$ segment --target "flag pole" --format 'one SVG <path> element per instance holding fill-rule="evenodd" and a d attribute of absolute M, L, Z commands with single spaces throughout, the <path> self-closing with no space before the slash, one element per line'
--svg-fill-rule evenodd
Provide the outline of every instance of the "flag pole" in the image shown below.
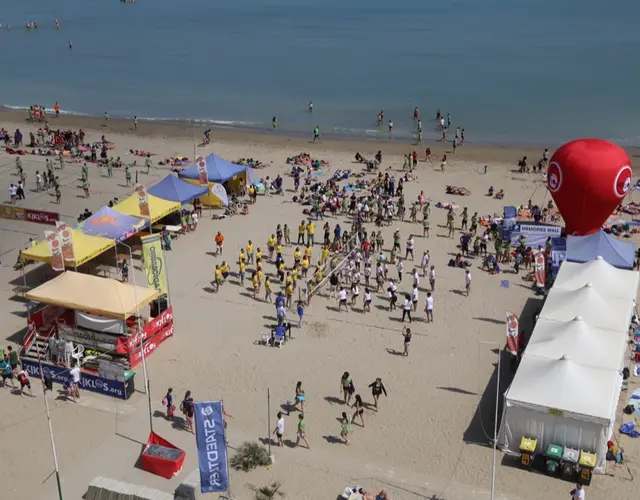
<path fill-rule="evenodd" d="M 44 372 L 40 356 L 40 352 L 37 350 L 41 381 L 42 382 L 43 394 L 46 411 L 50 441 L 51 446 L 56 478 L 57 484 L 58 496 L 59 500 L 63 500 L 62 489 L 56 450 L 50 413 L 46 392 L 46 388 L 44 376 Z"/>
<path fill-rule="evenodd" d="M 267 395 L 268 417 L 268 432 L 267 436 L 268 442 L 268 454 L 271 460 L 271 428 L 270 417 L 271 413 L 270 404 L 270 388 L 268 388 L 267 391 Z"/>

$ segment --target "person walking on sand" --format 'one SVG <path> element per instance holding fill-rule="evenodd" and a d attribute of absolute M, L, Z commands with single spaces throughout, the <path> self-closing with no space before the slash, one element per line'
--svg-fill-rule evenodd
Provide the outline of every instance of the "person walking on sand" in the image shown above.
<path fill-rule="evenodd" d="M 378 411 L 378 405 L 380 396 L 383 394 L 387 397 L 387 392 L 381 378 L 376 378 L 376 380 L 367 387 L 371 388 L 374 401 L 374 405 L 375 411 Z"/>
<path fill-rule="evenodd" d="M 455 234 L 455 229 L 454 225 L 455 215 L 452 208 L 450 208 L 447 213 L 447 219 L 448 237 L 454 238 Z"/>
<path fill-rule="evenodd" d="M 304 412 L 304 405 L 306 398 L 305 392 L 302 386 L 302 381 L 298 381 L 296 385 L 294 401 L 293 408 L 300 411 L 300 412 Z M 297 406 L 300 405 L 300 408 Z"/>
<path fill-rule="evenodd" d="M 138 121 L 137 116 L 134 116 L 133 119 L 133 123 L 134 131 L 137 130 Z"/>
<path fill-rule="evenodd" d="M 430 255 L 429 250 L 425 250 L 422 257 L 421 262 L 421 267 L 423 276 L 426 277 L 427 275 L 427 270 L 429 265 L 430 259 Z"/>
<path fill-rule="evenodd" d="M 411 342 L 411 338 L 412 336 L 410 328 L 403 328 L 401 335 L 403 336 L 404 340 L 404 349 L 403 356 L 408 357 L 409 355 L 409 347 Z"/>
<path fill-rule="evenodd" d="M 82 187 L 83 189 L 85 198 L 90 198 L 90 194 L 89 189 L 90 185 L 87 179 L 83 183 Z"/>
<path fill-rule="evenodd" d="M 215 237 L 216 248 L 216 252 L 215 254 L 216 256 L 224 254 L 223 253 L 224 237 L 222 233 L 218 231 Z"/>
<path fill-rule="evenodd" d="M 193 422 L 194 412 L 194 401 L 191 395 L 191 391 L 187 390 L 185 394 L 184 398 L 180 406 L 180 408 L 184 415 L 186 420 L 188 430 L 193 434 L 194 432 Z"/>
<path fill-rule="evenodd" d="M 405 318 L 407 318 L 408 317 L 410 324 L 412 321 L 411 315 L 412 305 L 409 294 L 405 294 L 405 299 L 403 303 L 402 310 L 402 318 L 401 320 L 404 324 Z"/>
<path fill-rule="evenodd" d="M 277 438 L 277 445 L 281 447 L 284 446 L 283 438 L 285 426 L 284 417 L 282 412 L 277 412 L 277 421 L 276 426 L 273 432 Z"/>
<path fill-rule="evenodd" d="M 349 441 L 348 437 L 351 432 L 351 422 L 349 418 L 346 413 L 347 412 L 342 412 L 341 423 L 341 431 L 340 435 L 343 440 L 345 445 L 349 445 Z"/>
<path fill-rule="evenodd" d="M 104 115 L 105 126 L 108 126 L 110 118 L 108 112 L 105 112 Z"/>
<path fill-rule="evenodd" d="M 313 130 L 313 143 L 319 142 L 320 132 L 320 130 L 318 126 L 316 125 Z"/>
<path fill-rule="evenodd" d="M 32 393 L 30 381 L 27 372 L 23 368 L 18 371 L 17 378 L 20 385 L 20 395 L 23 396 L 24 392 L 26 386 L 28 393 L 30 397 L 34 397 L 33 393 Z"/>
<path fill-rule="evenodd" d="M 127 187 L 130 186 L 132 178 L 131 173 L 128 166 L 126 166 L 125 169 L 125 173 L 126 185 Z"/>
<path fill-rule="evenodd" d="M 348 313 L 349 310 L 347 302 L 347 295 L 348 297 L 347 291 L 343 288 L 345 287 L 341 287 L 340 291 L 338 293 L 338 312 L 342 311 L 343 306 Z"/>
<path fill-rule="evenodd" d="M 365 426 L 363 417 L 364 411 L 364 404 L 360 395 L 356 393 L 353 405 L 351 405 L 351 408 L 355 408 L 355 411 L 352 416 L 352 423 L 355 423 L 355 419 L 359 416 L 363 427 Z"/>
<path fill-rule="evenodd" d="M 447 160 L 447 156 L 448 155 L 444 154 L 441 160 L 441 163 L 440 168 L 441 172 L 445 172 Z"/>
<path fill-rule="evenodd" d="M 471 274 L 468 268 L 465 272 L 465 287 L 467 298 L 470 294 L 471 284 Z"/>
<path fill-rule="evenodd" d="M 363 313 L 371 312 L 370 306 L 371 308 L 372 295 L 369 288 L 367 287 L 366 286 L 365 291 L 363 298 Z"/>
<path fill-rule="evenodd" d="M 79 387 L 81 375 L 80 368 L 79 364 L 74 360 L 72 364 L 72 368 L 69 372 L 71 379 L 70 381 L 71 385 L 68 392 L 71 396 L 74 403 L 80 398 Z"/>
<path fill-rule="evenodd" d="M 166 407 L 166 417 L 169 421 L 173 420 L 174 413 L 175 409 L 175 405 L 173 403 L 173 397 L 172 393 L 173 389 L 169 388 L 162 402 L 164 407 Z"/>
<path fill-rule="evenodd" d="M 355 388 L 350 374 L 346 370 L 343 374 L 340 381 L 340 387 L 342 392 L 344 404 L 349 405 L 351 397 L 355 393 Z"/>
<path fill-rule="evenodd" d="M 54 188 L 55 186 L 55 191 L 56 203 L 59 204 L 60 204 L 61 200 L 61 194 L 60 187 L 58 183 L 55 183 Z"/>
<path fill-rule="evenodd" d="M 306 423 L 304 420 L 304 414 L 300 413 L 298 416 L 297 437 L 295 445 L 296 447 L 299 445 L 300 439 L 304 441 L 308 449 L 310 450 L 310 446 L 307 440 L 306 435 L 307 428 L 306 430 Z"/>
<path fill-rule="evenodd" d="M 60 107 L 58 102 L 57 101 L 54 105 L 54 110 L 56 118 L 58 118 L 60 113 Z"/>
<path fill-rule="evenodd" d="M 432 322 L 433 322 L 434 299 L 430 291 L 427 293 L 426 306 L 425 304 L 426 321 L 427 323 Z"/>
<path fill-rule="evenodd" d="M 436 280 L 436 275 L 435 266 L 431 265 L 428 277 L 432 293 L 434 290 L 435 292 Z"/>

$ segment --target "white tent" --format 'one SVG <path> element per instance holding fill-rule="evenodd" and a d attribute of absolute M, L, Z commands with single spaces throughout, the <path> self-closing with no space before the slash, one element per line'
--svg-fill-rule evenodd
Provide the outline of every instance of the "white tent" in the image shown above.
<path fill-rule="evenodd" d="M 539 317 L 545 319 L 560 321 L 570 320 L 577 316 L 581 316 L 590 326 L 610 330 L 627 331 L 629 326 L 635 304 L 631 297 L 625 299 L 609 296 L 596 290 L 590 282 L 580 288 L 571 290 L 553 287 L 548 295 Z"/>
<path fill-rule="evenodd" d="M 640 274 L 637 272 L 619 269 L 609 264 L 601 256 L 587 263 L 563 262 L 554 283 L 553 288 L 572 290 L 580 288 L 589 283 L 601 294 L 608 297 L 614 297 L 628 299 L 636 296 L 638 288 Z"/>
<path fill-rule="evenodd" d="M 527 354 L 523 358 L 513 382 L 505 395 L 505 407 L 498 442 L 506 452 L 519 453 L 520 437 L 531 436 L 538 439 L 537 453 L 544 452 L 549 444 L 597 452 L 597 470 L 603 472 L 606 458 L 607 442 L 612 432 L 615 421 L 615 413 L 622 381 L 620 370 L 582 366 L 565 356 L 553 359 Z"/>
<path fill-rule="evenodd" d="M 577 317 L 569 321 L 559 321 L 544 319 L 539 319 L 535 327 L 535 331 L 526 347 L 526 354 L 549 359 L 557 359 L 559 353 L 563 353 L 574 362 L 582 366 L 618 370 L 622 370 L 627 349 L 628 335 L 626 331 L 615 331 L 592 327 L 581 317 Z"/>

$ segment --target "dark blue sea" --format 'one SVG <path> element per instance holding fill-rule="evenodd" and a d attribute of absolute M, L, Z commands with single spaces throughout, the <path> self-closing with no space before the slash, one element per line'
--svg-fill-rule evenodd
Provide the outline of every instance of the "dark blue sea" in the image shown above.
<path fill-rule="evenodd" d="M 307 133 L 318 123 L 323 133 L 387 139 L 386 120 L 394 120 L 394 138 L 405 140 L 414 134 L 413 107 L 420 106 L 427 138 L 437 136 L 432 120 L 437 109 L 452 115 L 452 125 L 465 128 L 467 142 L 553 144 L 581 136 L 603 137 L 625 145 L 640 145 L 640 68 L 638 64 L 640 1 L 624 0 L 609 3 L 598 0 L 238 0 L 138 0 L 135 4 L 114 0 L 27 0 L 3 2 L 0 12 L 1 104 L 18 107 L 37 103 L 52 107 L 57 100 L 65 112 L 157 119 L 197 119 L 232 127 L 269 128 L 275 114 L 282 132 Z M 385 110 L 385 126 L 378 131 L 376 121 L 378 111 Z M 39 23 L 35 31 L 24 28 L 27 21 Z M 313 117 L 306 111 L 309 100 L 314 102 Z M 60 30 L 55 29 L 53 18 L 60 19 Z"/>

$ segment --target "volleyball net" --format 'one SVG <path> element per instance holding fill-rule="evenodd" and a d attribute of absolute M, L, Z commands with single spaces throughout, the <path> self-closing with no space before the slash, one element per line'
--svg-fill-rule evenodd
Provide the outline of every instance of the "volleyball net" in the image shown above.
<path fill-rule="evenodd" d="M 311 296 L 318 294 L 323 288 L 333 275 L 340 273 L 342 269 L 350 258 L 356 251 L 359 248 L 358 233 L 357 230 L 342 246 L 337 255 L 342 257 L 332 270 L 330 263 L 336 257 L 335 253 L 331 255 L 327 261 L 323 264 L 322 272 L 323 278 L 320 282 L 316 283 L 316 277 L 315 275 L 305 280 L 304 287 L 300 288 L 301 295 L 300 299 L 309 304 Z"/>

